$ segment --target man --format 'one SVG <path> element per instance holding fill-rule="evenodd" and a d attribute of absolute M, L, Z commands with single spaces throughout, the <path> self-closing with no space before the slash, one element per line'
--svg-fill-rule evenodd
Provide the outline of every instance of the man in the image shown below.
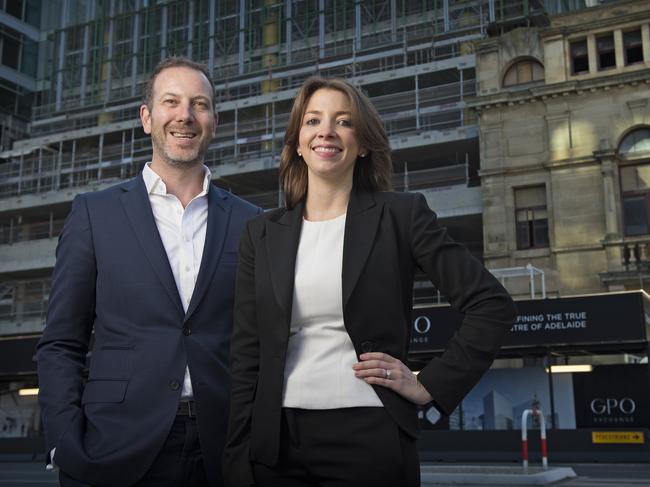
<path fill-rule="evenodd" d="M 143 128 L 152 137 L 153 157 L 137 178 L 103 191 L 77 196 L 60 238 L 45 331 L 37 349 L 41 407 L 47 450 L 64 486 L 222 486 L 221 461 L 226 430 L 229 389 L 229 344 L 238 242 L 245 222 L 261 210 L 210 184 L 210 172 L 202 163 L 218 122 L 213 102 L 214 88 L 206 68 L 185 58 L 168 58 L 153 70 L 140 111 Z M 84 382 L 84 366 L 93 330 L 94 336 L 88 379 Z"/>

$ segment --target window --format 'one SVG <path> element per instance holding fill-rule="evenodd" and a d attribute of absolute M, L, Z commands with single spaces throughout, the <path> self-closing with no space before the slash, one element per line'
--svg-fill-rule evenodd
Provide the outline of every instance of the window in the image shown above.
<path fill-rule="evenodd" d="M 650 163 L 632 165 L 625 165 L 620 168 L 620 180 L 622 199 L 624 235 L 631 236 L 650 234 Z M 631 132 L 620 142 L 619 153 L 622 157 L 628 155 L 639 156 L 645 153 L 650 155 L 650 128 L 644 127 Z"/>
<path fill-rule="evenodd" d="M 507 71 L 504 77 L 503 84 L 505 86 L 511 86 L 545 80 L 544 79 L 544 68 L 542 64 L 535 60 L 522 60 L 512 65 Z"/>
<path fill-rule="evenodd" d="M 640 63 L 644 62 L 641 35 L 641 29 L 623 33 L 623 41 L 625 61 L 625 65 Z"/>
<path fill-rule="evenodd" d="M 598 69 L 603 70 L 615 67 L 616 63 L 613 32 L 596 37 L 596 44 L 598 56 Z"/>
<path fill-rule="evenodd" d="M 548 229 L 548 217 L 546 203 L 546 194 L 545 185 L 515 189 L 516 234 L 517 246 L 518 250 L 537 248 L 545 248 L 549 246 Z"/>
<path fill-rule="evenodd" d="M 620 171 L 621 179 L 621 187 L 623 202 L 623 210 L 624 232 L 626 236 L 644 235 L 650 233 L 650 223 L 649 219 L 650 213 L 650 164 L 630 166 L 623 166 Z"/>
<path fill-rule="evenodd" d="M 624 137 L 619 146 L 619 153 L 623 155 L 633 153 L 650 152 L 650 128 L 645 127 L 634 130 Z"/>
<path fill-rule="evenodd" d="M 588 52 L 587 43 L 586 39 L 581 39 L 583 40 L 575 41 L 570 43 L 570 51 L 572 67 L 572 74 L 581 74 L 589 71 Z"/>

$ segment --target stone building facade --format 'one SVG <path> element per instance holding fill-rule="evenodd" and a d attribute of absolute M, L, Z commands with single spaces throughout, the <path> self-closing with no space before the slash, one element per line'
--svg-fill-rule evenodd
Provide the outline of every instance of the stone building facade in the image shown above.
<path fill-rule="evenodd" d="M 483 203 L 484 257 L 487 268 L 511 268 L 530 264 L 544 272 L 547 293 L 550 297 L 598 292 L 650 288 L 650 3 L 639 1 L 623 1 L 580 12 L 551 17 L 550 25 L 520 28 L 476 43 L 477 95 L 471 103 L 479 118 L 481 172 Z M 512 278 L 506 285 L 516 297 L 529 294 L 529 282 Z"/>

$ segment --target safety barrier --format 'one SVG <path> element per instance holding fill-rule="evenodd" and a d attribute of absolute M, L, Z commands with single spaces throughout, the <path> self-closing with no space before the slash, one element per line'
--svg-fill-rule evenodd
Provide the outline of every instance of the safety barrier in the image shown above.
<path fill-rule="evenodd" d="M 545 420 L 541 409 L 537 408 L 523 410 L 521 422 L 522 446 L 522 452 L 523 468 L 528 469 L 528 452 L 527 429 L 527 419 L 530 414 L 533 418 L 538 417 L 540 421 L 540 434 L 541 442 L 542 464 L 543 469 L 548 469 L 548 459 L 546 435 Z"/>

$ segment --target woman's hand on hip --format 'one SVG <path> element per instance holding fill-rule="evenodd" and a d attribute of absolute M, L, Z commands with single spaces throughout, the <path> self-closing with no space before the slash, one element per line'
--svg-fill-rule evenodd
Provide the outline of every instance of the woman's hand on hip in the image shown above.
<path fill-rule="evenodd" d="M 389 388 L 415 404 L 422 405 L 431 401 L 432 397 L 417 379 L 417 377 L 404 363 L 388 354 L 377 352 L 371 352 L 360 355 L 361 361 L 353 365 L 355 376 L 370 384 L 378 385 Z"/>

